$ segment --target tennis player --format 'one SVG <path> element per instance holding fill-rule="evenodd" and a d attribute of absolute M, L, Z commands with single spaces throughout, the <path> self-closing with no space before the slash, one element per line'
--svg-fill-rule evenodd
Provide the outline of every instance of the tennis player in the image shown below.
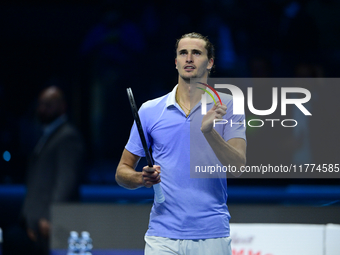
<path fill-rule="evenodd" d="M 145 255 L 177 254 L 196 255 L 218 254 L 231 255 L 229 222 L 230 216 L 227 205 L 227 190 L 226 175 L 222 178 L 190 178 L 190 169 L 196 162 L 214 165 L 218 163 L 225 166 L 230 165 L 240 168 L 246 161 L 246 148 L 245 127 L 241 125 L 214 125 L 214 120 L 223 118 L 238 123 L 244 122 L 244 115 L 232 115 L 232 96 L 225 94 L 219 93 L 223 104 L 207 102 L 207 115 L 202 115 L 200 100 L 204 91 L 197 89 L 190 84 L 193 77 L 205 83 L 214 64 L 214 47 L 207 38 L 198 33 L 190 33 L 182 36 L 176 43 L 176 52 L 175 65 L 178 72 L 178 83 L 171 92 L 161 97 L 144 103 L 139 110 L 139 114 L 148 145 L 152 148 L 155 164 L 151 169 L 146 165 L 141 173 L 134 170 L 139 160 L 145 154 L 135 124 L 133 125 L 129 139 L 117 168 L 116 179 L 119 185 L 129 189 L 134 189 L 142 187 L 151 187 L 159 182 L 164 192 L 165 203 L 154 202 L 150 216 L 149 227 L 145 236 Z M 197 128 L 193 123 L 198 120 Z"/>

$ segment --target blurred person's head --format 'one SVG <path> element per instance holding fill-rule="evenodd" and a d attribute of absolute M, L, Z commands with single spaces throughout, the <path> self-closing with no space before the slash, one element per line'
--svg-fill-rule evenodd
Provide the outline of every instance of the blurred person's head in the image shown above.
<path fill-rule="evenodd" d="M 272 66 L 271 62 L 268 58 L 264 57 L 255 57 L 251 59 L 250 58 L 249 65 L 250 73 L 251 77 L 258 78 L 267 78 L 272 76 Z"/>
<path fill-rule="evenodd" d="M 37 113 L 39 120 L 42 124 L 49 124 L 62 115 L 66 113 L 66 104 L 63 92 L 57 87 L 53 86 L 52 86 L 43 90 L 40 95 L 38 101 Z"/>
<path fill-rule="evenodd" d="M 295 77 L 302 78 L 316 78 L 323 77 L 323 70 L 321 66 L 309 63 L 304 62 L 300 62 L 302 63 L 298 63 L 295 67 L 295 69 L 294 71 Z"/>

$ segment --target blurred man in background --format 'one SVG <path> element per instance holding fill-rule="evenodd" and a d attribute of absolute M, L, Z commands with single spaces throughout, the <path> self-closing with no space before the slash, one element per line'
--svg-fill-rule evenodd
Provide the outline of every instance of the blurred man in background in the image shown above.
<path fill-rule="evenodd" d="M 6 247 L 4 247 L 5 254 L 25 254 L 44 255 L 49 254 L 49 239 L 51 230 L 50 213 L 49 215 L 50 206 L 54 203 L 76 201 L 78 198 L 78 193 L 84 150 L 84 144 L 80 135 L 76 129 L 68 123 L 66 115 L 66 102 L 62 91 L 56 87 L 49 87 L 40 94 L 37 112 L 38 117 L 43 127 L 43 133 L 37 144 L 29 161 L 27 173 L 27 191 L 20 219 L 20 225 L 23 229 L 17 228 L 9 233 Z"/>

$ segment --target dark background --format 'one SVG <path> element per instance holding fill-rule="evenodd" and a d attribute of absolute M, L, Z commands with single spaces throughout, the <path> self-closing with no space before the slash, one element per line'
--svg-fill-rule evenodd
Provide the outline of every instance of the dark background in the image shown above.
<path fill-rule="evenodd" d="M 261 78 L 272 77 L 339 77 L 340 51 L 340 2 L 335 0 L 239 0 L 135 1 L 131 0 L 119 1 L 98 0 L 88 1 L 72 0 L 46 1 L 2 0 L 0 7 L 0 227 L 4 229 L 17 221 L 25 192 L 25 180 L 27 161 L 39 137 L 39 125 L 35 112 L 39 92 L 48 86 L 56 85 L 65 91 L 70 121 L 80 130 L 87 144 L 87 159 L 83 173 L 83 184 L 80 190 L 82 203 L 152 203 L 152 190 L 142 189 L 133 192 L 117 187 L 114 177 L 118 161 L 128 139 L 133 120 L 126 93 L 126 87 L 132 87 L 138 107 L 145 101 L 169 93 L 178 80 L 174 62 L 176 40 L 183 34 L 194 31 L 207 35 L 216 47 L 216 67 L 211 77 Z M 329 208 L 336 213 L 340 199 L 339 179 L 228 179 L 228 204 L 239 203 L 256 206 L 260 204 L 285 206 L 295 204 Z M 327 116 L 320 109 L 313 107 L 314 120 L 323 120 L 316 123 L 312 121 L 306 129 L 314 151 L 320 152 L 310 160 L 314 163 L 339 163 L 338 149 L 340 124 L 337 119 L 339 87 L 334 86 L 325 92 L 314 88 L 312 94 L 319 94 L 329 111 Z M 298 146 L 292 133 L 272 132 L 266 128 L 256 130 L 249 127 L 247 131 L 248 148 L 247 152 L 248 164 L 269 163 L 274 164 L 291 163 Z M 255 90 L 268 99 L 268 92 L 261 84 Z M 268 109 L 261 97 L 256 97 L 258 108 Z M 5 151 L 11 152 L 11 159 L 7 162 L 2 156 Z M 239 221 L 247 222 L 246 216 Z M 248 113 L 246 118 L 255 118 Z"/>
<path fill-rule="evenodd" d="M 216 68 L 212 77 L 338 77 L 340 57 L 340 2 L 333 0 L 272 0 L 168 1 L 82 1 L 2 1 L 0 5 L 0 154 L 8 150 L 11 154 L 11 161 L 0 160 L 0 184 L 24 184 L 27 159 L 38 138 L 38 125 L 35 115 L 36 102 L 40 91 L 49 85 L 57 85 L 65 91 L 69 107 L 69 118 L 83 134 L 88 148 L 87 166 L 84 170 L 84 184 L 116 184 L 114 178 L 116 166 L 129 135 L 130 129 L 133 121 L 125 91 L 127 87 L 132 87 L 138 105 L 149 99 L 168 93 L 177 82 L 177 74 L 174 64 L 174 44 L 182 34 L 194 31 L 207 35 L 216 47 Z M 255 185 L 323 184 L 338 184 L 338 180 L 301 180 L 288 179 L 250 182 Z M 231 180 L 230 185 L 248 185 L 250 180 Z M 251 145 L 248 154 L 252 156 Z"/>

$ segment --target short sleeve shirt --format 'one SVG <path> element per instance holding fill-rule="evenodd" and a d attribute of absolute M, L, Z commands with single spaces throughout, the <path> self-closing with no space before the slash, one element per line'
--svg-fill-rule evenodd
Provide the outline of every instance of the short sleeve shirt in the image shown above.
<path fill-rule="evenodd" d="M 200 102 L 195 106 L 188 117 L 177 103 L 175 97 L 177 86 L 171 92 L 164 96 L 144 103 L 139 110 L 139 114 L 148 146 L 152 148 L 153 157 L 156 165 L 161 165 L 161 185 L 165 198 L 165 202 L 160 204 L 154 201 L 150 216 L 149 226 L 146 235 L 151 236 L 157 236 L 178 239 L 201 239 L 225 237 L 229 236 L 229 222 L 230 216 L 227 205 L 227 183 L 226 178 L 209 178 L 197 176 L 193 176 L 192 172 L 196 166 L 221 164 L 200 130 L 202 119 L 201 107 Z M 220 93 L 221 100 L 227 107 L 227 113 L 223 118 L 229 123 L 216 125 L 215 129 L 225 141 L 235 138 L 246 139 L 245 132 L 244 115 L 232 115 L 232 96 Z M 134 122 L 128 142 L 125 148 L 132 153 L 141 157 L 145 156 L 138 132 Z M 211 99 L 207 104 L 207 111 L 214 105 Z M 230 126 L 231 122 L 239 124 Z"/>

